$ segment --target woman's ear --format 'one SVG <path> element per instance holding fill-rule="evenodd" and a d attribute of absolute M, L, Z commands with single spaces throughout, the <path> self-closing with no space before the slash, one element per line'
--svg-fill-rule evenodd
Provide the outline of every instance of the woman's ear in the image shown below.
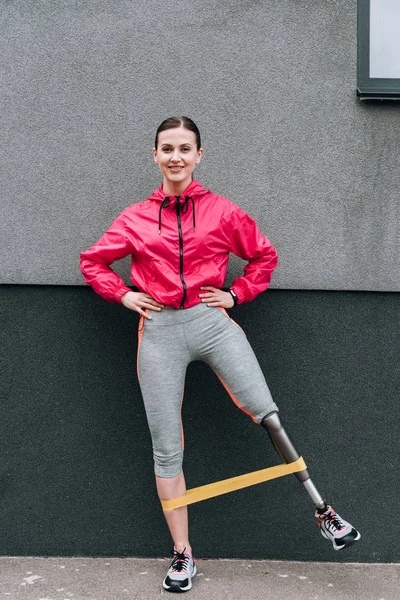
<path fill-rule="evenodd" d="M 153 146 L 152 152 L 154 159 L 155 163 L 158 163 L 157 158 L 157 149 L 154 147 Z"/>
<path fill-rule="evenodd" d="M 197 154 L 196 163 L 197 164 L 199 164 L 202 156 L 203 154 L 203 150 L 201 147 Z"/>

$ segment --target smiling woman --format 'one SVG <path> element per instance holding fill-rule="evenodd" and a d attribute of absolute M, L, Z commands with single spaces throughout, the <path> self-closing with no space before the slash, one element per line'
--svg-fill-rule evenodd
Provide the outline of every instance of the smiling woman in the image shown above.
<path fill-rule="evenodd" d="M 183 455 L 183 431 L 181 413 L 186 370 L 191 361 L 200 360 L 210 365 L 237 407 L 266 429 L 275 447 L 286 463 L 297 462 L 300 457 L 281 424 L 278 411 L 255 355 L 243 331 L 226 313 L 226 309 L 251 300 L 267 289 L 277 262 L 277 252 L 249 215 L 226 198 L 203 188 L 192 175 L 203 154 L 198 127 L 188 117 L 173 117 L 164 121 L 157 130 L 153 156 L 162 173 L 163 183 L 147 200 L 132 205 L 122 212 L 96 244 L 81 254 L 81 267 L 84 278 L 99 295 L 112 302 L 120 302 L 128 309 L 139 313 L 138 375 L 152 441 L 157 490 L 161 502 L 185 496 L 186 486 L 182 469 Z M 162 585 L 169 591 L 183 592 L 191 589 L 196 567 L 189 539 L 187 505 L 163 511 L 174 543 L 174 558 Z M 323 500 L 310 478 L 306 468 L 296 473 L 315 505 L 317 522 L 324 537 L 330 540 L 336 550 L 349 546 L 361 535 Z M 230 252 L 247 261 L 243 275 L 236 278 L 229 290 L 223 288 Z M 139 291 L 132 291 L 110 267 L 113 261 L 132 255 L 131 278 Z"/>

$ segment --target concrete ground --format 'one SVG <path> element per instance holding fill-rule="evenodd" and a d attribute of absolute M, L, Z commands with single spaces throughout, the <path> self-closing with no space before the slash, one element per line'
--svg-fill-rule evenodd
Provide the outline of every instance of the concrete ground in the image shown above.
<path fill-rule="evenodd" d="M 193 589 L 186 594 L 187 600 L 258 600 L 400 600 L 400 564 L 324 563 L 239 560 L 211 560 L 199 559 L 198 564 L 198 574 L 194 579 Z M 54 558 L 0 557 L 0 600 L 153 600 L 162 597 L 170 598 L 175 596 L 161 588 L 161 583 L 170 562 L 169 558 L 156 559 L 130 558 Z"/>

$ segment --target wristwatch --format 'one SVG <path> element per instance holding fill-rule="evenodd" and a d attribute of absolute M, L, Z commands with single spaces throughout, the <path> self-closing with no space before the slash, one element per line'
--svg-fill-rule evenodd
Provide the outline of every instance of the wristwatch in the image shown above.
<path fill-rule="evenodd" d="M 236 294 L 232 289 L 228 289 L 228 291 L 231 295 L 233 299 L 234 303 L 234 305 L 235 307 L 238 303 L 238 298 Z"/>

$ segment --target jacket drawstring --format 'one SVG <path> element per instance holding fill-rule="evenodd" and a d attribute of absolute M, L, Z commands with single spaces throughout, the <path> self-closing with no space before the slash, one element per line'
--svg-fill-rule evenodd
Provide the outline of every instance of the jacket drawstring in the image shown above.
<path fill-rule="evenodd" d="M 159 223 L 158 232 L 160 235 L 161 231 L 161 219 L 162 209 L 169 206 L 170 204 L 170 199 L 169 197 L 165 197 L 165 198 L 161 204 L 160 206 L 159 213 Z"/>
<path fill-rule="evenodd" d="M 192 208 L 193 226 L 194 230 L 196 229 L 195 212 L 195 205 L 194 200 L 191 196 L 187 196 L 182 204 L 182 208 L 181 210 L 182 214 L 186 214 L 188 210 L 189 202 L 192 201 Z M 162 209 L 167 208 L 170 204 L 170 197 L 165 197 L 160 206 L 159 212 L 158 229 L 158 233 L 161 234 Z M 177 198 L 177 202 L 179 201 Z"/>
<path fill-rule="evenodd" d="M 182 205 L 182 214 L 186 214 L 188 210 L 188 206 L 190 201 L 192 202 L 192 209 L 193 225 L 194 231 L 196 227 L 195 216 L 195 207 L 194 200 L 191 196 L 186 196 L 185 200 Z"/>

